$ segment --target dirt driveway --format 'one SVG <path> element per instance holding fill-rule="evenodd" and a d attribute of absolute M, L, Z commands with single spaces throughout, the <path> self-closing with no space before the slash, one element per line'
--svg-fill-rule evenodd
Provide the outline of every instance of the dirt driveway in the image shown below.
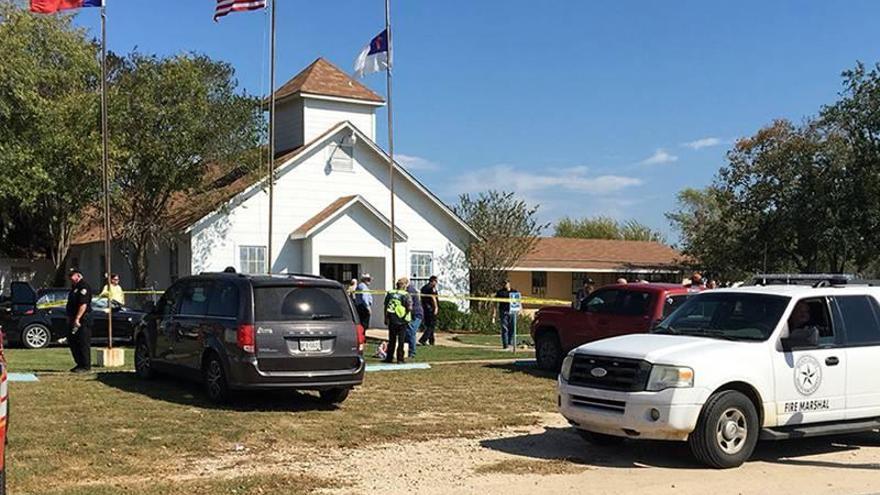
<path fill-rule="evenodd" d="M 702 468 L 691 461 L 686 445 L 655 442 L 633 442 L 614 448 L 596 448 L 584 443 L 557 414 L 544 414 L 538 428 L 505 430 L 475 439 L 460 438 L 411 443 L 404 440 L 397 444 L 328 453 L 328 457 L 304 467 L 306 472 L 335 479 L 347 480 L 352 484 L 331 492 L 336 494 L 389 493 L 509 495 L 568 494 L 730 494 L 861 494 L 880 493 L 880 433 L 821 439 L 761 444 L 752 462 L 739 469 L 719 471 Z"/>

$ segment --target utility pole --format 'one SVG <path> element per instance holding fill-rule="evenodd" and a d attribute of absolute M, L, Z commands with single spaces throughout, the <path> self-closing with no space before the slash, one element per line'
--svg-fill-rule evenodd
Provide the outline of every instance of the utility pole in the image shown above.
<path fill-rule="evenodd" d="M 269 201 L 268 214 L 269 214 L 268 223 L 267 263 L 266 272 L 270 274 L 272 270 L 273 250 L 272 246 L 273 240 L 273 214 L 274 192 L 275 169 L 274 165 L 275 159 L 275 111 L 276 97 L 275 93 L 276 49 L 276 0 L 271 0 L 270 56 L 270 97 L 269 120 L 269 166 L 268 175 L 269 179 L 268 188 Z"/>

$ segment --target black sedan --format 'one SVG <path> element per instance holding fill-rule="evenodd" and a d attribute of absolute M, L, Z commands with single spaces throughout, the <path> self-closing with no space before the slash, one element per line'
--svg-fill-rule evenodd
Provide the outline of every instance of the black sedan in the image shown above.
<path fill-rule="evenodd" d="M 67 290 L 63 289 L 41 289 L 39 293 L 26 283 L 13 281 L 11 289 L 11 297 L 2 319 L 7 341 L 10 346 L 20 345 L 26 348 L 36 349 L 46 347 L 68 337 L 68 325 L 65 310 Z M 146 313 L 119 304 L 112 300 L 113 330 L 113 343 L 128 343 L 132 342 L 134 328 L 140 323 Z M 92 321 L 92 343 L 97 345 L 108 344 L 108 299 L 93 299 L 91 315 Z"/>

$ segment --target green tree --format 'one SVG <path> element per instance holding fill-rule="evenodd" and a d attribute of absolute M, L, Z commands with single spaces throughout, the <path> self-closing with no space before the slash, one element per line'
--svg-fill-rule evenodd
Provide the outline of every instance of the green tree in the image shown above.
<path fill-rule="evenodd" d="M 258 99 L 236 92 L 237 84 L 232 66 L 200 55 L 182 55 L 169 58 L 133 54 L 124 60 L 114 77 L 111 110 L 111 134 L 120 151 L 118 166 L 115 175 L 114 225 L 137 284 L 145 287 L 148 270 L 148 253 L 175 234 L 170 207 L 174 201 L 189 201 L 188 196 L 210 186 L 205 180 L 208 168 L 254 168 L 258 161 L 255 156 L 264 137 L 262 113 Z"/>
<path fill-rule="evenodd" d="M 554 236 L 559 237 L 594 239 L 610 239 L 644 241 L 665 242 L 664 236 L 660 233 L 634 219 L 620 222 L 613 218 L 605 216 L 598 216 L 579 219 L 564 217 L 557 222 L 554 229 Z"/>
<path fill-rule="evenodd" d="M 728 154 L 728 164 L 721 168 L 712 185 L 704 190 L 684 190 L 679 195 L 678 209 L 666 215 L 681 234 L 683 252 L 696 260 L 705 269 L 729 279 L 741 278 L 754 272 L 841 272 L 856 267 L 852 261 L 861 257 L 864 245 L 858 233 L 860 227 L 847 219 L 847 205 L 855 209 L 847 167 L 851 154 L 839 134 L 813 121 L 797 126 L 785 120 L 779 120 L 760 130 L 753 136 L 739 140 Z"/>
<path fill-rule="evenodd" d="M 494 293 L 504 281 L 508 270 L 516 264 L 536 246 L 540 232 L 549 225 L 540 224 L 537 219 L 537 206 L 530 206 L 524 201 L 516 198 L 512 192 L 503 192 L 492 190 L 473 197 L 467 194 L 461 195 L 458 204 L 453 207 L 454 211 L 480 235 L 481 241 L 472 243 L 467 250 L 463 261 L 469 269 L 471 289 L 472 293 L 484 295 Z"/>
<path fill-rule="evenodd" d="M 98 47 L 89 40 L 85 31 L 73 26 L 71 16 L 35 16 L 23 10 L 12 0 L 0 0 L 0 140 L 0 205 L 4 210 L 4 221 L 16 222 L 0 229 L 1 240 L 18 243 L 11 250 L 30 255 L 39 254 L 47 256 L 56 267 L 56 279 L 61 279 L 73 232 L 81 221 L 81 211 L 99 195 L 101 183 L 99 174 L 100 158 L 99 93 L 100 70 L 97 57 Z"/>
<path fill-rule="evenodd" d="M 838 175 L 835 202 L 837 206 L 835 213 L 842 232 L 846 232 L 846 245 L 853 259 L 854 268 L 859 271 L 870 270 L 872 275 L 880 275 L 876 268 L 880 245 L 880 63 L 869 69 L 862 63 L 858 63 L 855 68 L 843 72 L 843 89 L 839 101 L 823 108 L 820 114 L 820 122 L 836 138 L 833 148 L 835 163 L 841 171 Z"/>

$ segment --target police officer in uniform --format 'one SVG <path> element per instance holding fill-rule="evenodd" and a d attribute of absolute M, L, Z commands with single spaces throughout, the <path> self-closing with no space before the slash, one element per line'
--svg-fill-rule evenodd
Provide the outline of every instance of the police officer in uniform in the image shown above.
<path fill-rule="evenodd" d="M 75 373 L 82 373 L 91 371 L 91 354 L 90 349 L 92 328 L 91 330 L 91 312 L 92 289 L 85 281 L 81 272 L 76 268 L 71 268 L 69 275 L 71 290 L 68 296 L 66 307 L 66 313 L 68 321 L 68 343 L 76 366 L 70 370 Z"/>

